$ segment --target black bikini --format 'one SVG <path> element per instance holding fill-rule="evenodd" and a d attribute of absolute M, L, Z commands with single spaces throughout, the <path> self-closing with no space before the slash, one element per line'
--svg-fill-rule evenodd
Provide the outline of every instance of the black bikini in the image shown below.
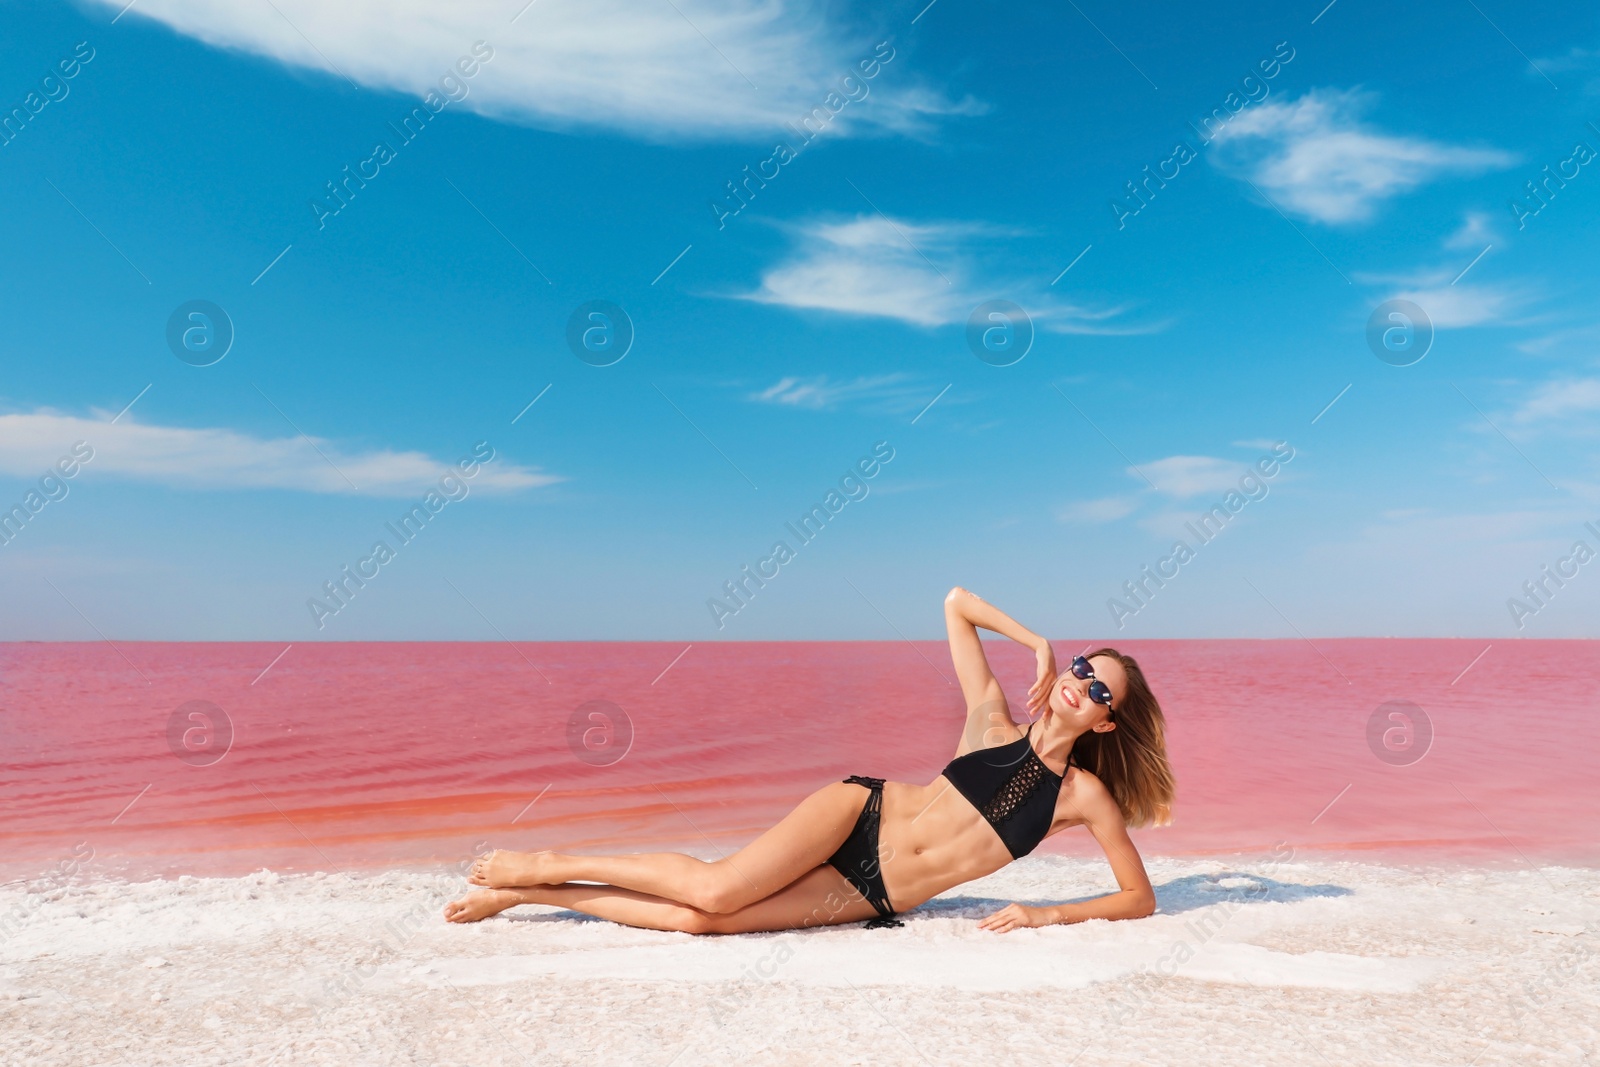
<path fill-rule="evenodd" d="M 1030 744 L 1031 722 L 1024 736 L 1006 745 L 972 751 L 951 761 L 943 771 L 944 776 L 988 821 L 1015 859 L 1027 855 L 1046 837 L 1053 821 L 1058 794 L 1064 778 L 1045 765 Z"/>
<path fill-rule="evenodd" d="M 895 912 L 889 903 L 881 872 L 879 856 L 879 833 L 884 779 L 861 776 L 852 776 L 844 782 L 869 787 L 869 796 L 848 838 L 828 860 L 877 911 L 879 917 L 867 922 L 867 928 L 897 927 L 905 925 L 894 917 Z"/>
<path fill-rule="evenodd" d="M 949 762 L 942 774 L 990 824 L 1015 859 L 1030 853 L 1046 836 L 1053 821 L 1057 796 L 1064 779 L 1046 766 L 1031 746 L 1031 722 L 1024 736 L 1007 745 L 972 751 Z M 870 928 L 904 925 L 894 917 L 882 878 L 878 847 L 884 779 L 852 775 L 844 781 L 869 787 L 869 796 L 849 837 L 828 860 L 880 914 L 866 925 Z"/>

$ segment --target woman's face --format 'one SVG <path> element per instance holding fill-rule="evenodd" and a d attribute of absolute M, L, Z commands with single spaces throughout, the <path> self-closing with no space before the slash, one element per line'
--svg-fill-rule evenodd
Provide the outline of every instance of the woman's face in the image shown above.
<path fill-rule="evenodd" d="M 1078 679 L 1069 668 L 1058 675 L 1049 699 L 1050 711 L 1082 730 L 1098 728 L 1107 729 L 1114 727 L 1106 706 L 1092 701 L 1089 696 L 1089 689 L 1092 679 Z M 1094 676 L 1108 687 L 1112 695 L 1111 710 L 1121 708 L 1127 692 L 1127 674 L 1121 663 L 1115 658 L 1103 655 L 1091 657 L 1089 661 Z"/>

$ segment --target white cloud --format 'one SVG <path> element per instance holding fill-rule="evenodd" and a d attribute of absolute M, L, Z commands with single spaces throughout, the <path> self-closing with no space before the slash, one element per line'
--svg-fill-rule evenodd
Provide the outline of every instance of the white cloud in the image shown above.
<path fill-rule="evenodd" d="M 1136 493 L 1070 502 L 1056 509 L 1055 516 L 1058 521 L 1071 524 L 1103 523 L 1114 522 L 1133 514 L 1145 503 L 1159 496 L 1179 501 L 1240 490 L 1239 480 L 1251 470 L 1246 464 L 1210 456 L 1174 455 L 1126 468 L 1127 475 L 1140 483 L 1140 489 Z M 1176 512 L 1159 510 L 1145 515 L 1137 522 L 1146 529 L 1158 533 L 1168 530 L 1186 518 Z M 1282 442 L 1265 440 L 1234 442 L 1235 446 L 1271 449 Z"/>
<path fill-rule="evenodd" d="M 763 273 L 760 289 L 742 297 L 757 302 L 863 316 L 891 318 L 927 328 L 965 322 L 975 307 L 989 299 L 1008 298 L 1023 307 L 1037 328 L 1062 333 L 1091 334 L 1125 334 L 1151 332 L 1160 327 L 1113 323 L 1125 308 L 1093 308 L 1067 303 L 1049 294 L 1044 284 L 978 277 L 981 259 L 989 258 L 989 242 L 1016 233 L 981 224 L 944 222 L 917 223 L 868 214 L 843 222 L 812 222 L 796 228 L 796 248 L 787 259 Z"/>
<path fill-rule="evenodd" d="M 302 437 L 262 438 L 225 429 L 170 427 L 142 423 L 125 414 L 113 425 L 108 417 L 84 418 L 42 409 L 30 413 L 0 415 L 0 472 L 30 478 L 40 476 L 80 440 L 93 448 L 93 458 L 84 468 L 86 472 L 135 478 L 182 488 L 276 488 L 318 493 L 406 497 L 432 486 L 460 458 L 437 459 L 416 451 L 348 450 L 325 440 Z M 563 479 L 498 458 L 482 465 L 469 484 L 472 490 L 508 491 L 548 485 Z"/>
<path fill-rule="evenodd" d="M 1575 417 L 1600 415 L 1600 378 L 1549 381 L 1541 384 L 1513 412 L 1511 421 L 1524 426 L 1564 421 Z"/>
<path fill-rule="evenodd" d="M 1379 203 L 1438 178 L 1510 166 L 1515 157 L 1497 150 L 1460 147 L 1413 137 L 1388 134 L 1361 124 L 1358 116 L 1369 98 L 1353 91 L 1313 90 L 1297 100 L 1264 103 L 1239 114 L 1216 134 L 1213 161 L 1223 169 L 1254 182 L 1284 210 L 1328 224 L 1368 220 Z"/>
<path fill-rule="evenodd" d="M 1422 269 L 1406 274 L 1387 274 L 1356 272 L 1355 279 L 1365 284 L 1386 287 L 1381 299 L 1403 299 L 1413 302 L 1425 312 L 1434 328 L 1447 328 L 1474 326 L 1509 320 L 1534 298 L 1524 287 L 1501 285 L 1475 285 L 1468 282 L 1451 282 L 1461 275 L 1461 266 Z"/>
<path fill-rule="evenodd" d="M 1461 227 L 1444 242 L 1446 248 L 1453 249 L 1480 251 L 1497 239 L 1497 233 L 1491 225 L 1488 214 L 1484 212 L 1472 211 L 1466 213 Z"/>
<path fill-rule="evenodd" d="M 1516 301 L 1513 295 L 1505 290 L 1482 286 L 1457 285 L 1453 287 L 1448 285 L 1434 288 L 1405 290 L 1395 293 L 1393 297 L 1411 301 L 1426 312 L 1434 328 L 1445 328 L 1475 326 L 1504 320 L 1515 307 Z"/>
<path fill-rule="evenodd" d="M 152 19 L 213 46 L 235 49 L 371 87 L 422 97 L 480 39 L 493 48 L 493 58 L 466 83 L 470 93 L 459 105 L 493 117 L 544 127 L 586 125 L 620 129 L 646 139 L 772 134 L 821 106 L 862 60 L 873 60 L 877 41 L 834 28 L 808 0 L 674 0 L 664 3 L 617 0 L 541 0 L 523 9 L 522 0 L 276 0 L 141 0 L 126 17 Z M 980 111 L 971 101 L 954 102 L 910 77 L 903 54 L 884 51 L 891 58 L 853 96 L 828 129 L 879 129 L 911 133 L 925 131 L 939 116 Z M 126 0 L 99 0 L 107 8 L 122 9 Z"/>
<path fill-rule="evenodd" d="M 1517 343 L 1517 349 L 1525 354 L 1536 356 L 1542 356 L 1569 349 L 1586 354 L 1591 353 L 1600 343 L 1600 325 L 1589 325 L 1553 330 Z"/>
<path fill-rule="evenodd" d="M 869 316 L 894 317 L 922 326 L 937 326 L 954 320 L 953 291 L 957 279 L 941 273 L 926 257 L 928 251 L 943 253 L 947 242 L 939 228 L 902 222 L 898 228 L 879 217 L 865 217 L 849 223 L 813 225 L 803 228 L 798 253 L 764 273 L 760 290 L 748 297 L 759 302 Z M 960 277 L 959 267 L 947 263 L 948 269 Z"/>
<path fill-rule="evenodd" d="M 895 409 L 927 403 L 935 394 L 925 386 L 909 384 L 911 377 L 902 373 L 881 376 L 859 377 L 846 381 L 835 381 L 824 375 L 810 377 L 786 376 L 767 388 L 748 395 L 747 399 L 759 402 L 811 409 L 833 409 L 845 403 L 859 402 L 882 405 Z"/>
<path fill-rule="evenodd" d="M 1063 523 L 1103 523 L 1116 521 L 1129 515 L 1137 508 L 1139 501 L 1137 497 L 1123 496 L 1103 498 L 1074 502 L 1057 509 L 1056 518 Z"/>
<path fill-rule="evenodd" d="M 1575 70 L 1586 70 L 1600 66 L 1600 49 L 1591 49 L 1574 46 L 1565 56 L 1543 57 L 1537 61 L 1537 66 L 1547 72 L 1563 73 Z M 1529 71 L 1529 77 L 1536 76 L 1535 72 Z"/>
<path fill-rule="evenodd" d="M 1573 47 L 1564 56 L 1542 57 L 1532 64 L 1526 74 L 1530 78 L 1548 77 L 1552 74 L 1575 74 L 1581 82 L 1582 91 L 1590 95 L 1600 94 L 1600 49 Z M 1561 82 L 1564 86 L 1570 86 L 1572 79 L 1562 77 Z"/>
<path fill-rule="evenodd" d="M 1129 468 L 1128 473 L 1137 478 L 1141 471 L 1162 493 L 1179 498 L 1188 498 L 1211 492 L 1222 492 L 1237 488 L 1238 481 L 1247 468 L 1239 463 L 1209 456 L 1175 455 Z"/>

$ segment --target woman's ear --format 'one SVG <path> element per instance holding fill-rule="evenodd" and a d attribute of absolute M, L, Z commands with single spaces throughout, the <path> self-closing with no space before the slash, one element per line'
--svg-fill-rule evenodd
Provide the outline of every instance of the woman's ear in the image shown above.
<path fill-rule="evenodd" d="M 1116 724 L 1109 720 L 1099 723 L 1092 727 L 1092 732 L 1098 732 L 1103 733 L 1112 731 L 1116 728 Z"/>

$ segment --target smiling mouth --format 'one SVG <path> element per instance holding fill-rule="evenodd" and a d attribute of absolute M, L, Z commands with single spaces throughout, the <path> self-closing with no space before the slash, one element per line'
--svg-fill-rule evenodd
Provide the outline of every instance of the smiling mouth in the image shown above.
<path fill-rule="evenodd" d="M 1072 708 L 1077 708 L 1079 704 L 1076 694 L 1072 692 L 1069 684 L 1063 683 L 1061 690 L 1064 699 Z"/>

